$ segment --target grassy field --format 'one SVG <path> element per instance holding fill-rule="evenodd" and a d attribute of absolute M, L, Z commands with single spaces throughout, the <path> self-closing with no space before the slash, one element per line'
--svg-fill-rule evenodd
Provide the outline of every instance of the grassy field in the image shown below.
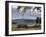
<path fill-rule="evenodd" d="M 12 31 L 16 31 L 25 30 L 40 30 L 41 28 L 41 26 L 37 27 L 25 28 L 16 28 L 16 25 L 14 24 L 12 24 Z"/>

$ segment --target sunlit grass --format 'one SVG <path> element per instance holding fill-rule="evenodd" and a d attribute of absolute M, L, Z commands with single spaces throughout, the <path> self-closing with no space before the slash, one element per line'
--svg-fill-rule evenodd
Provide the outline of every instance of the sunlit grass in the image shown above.
<path fill-rule="evenodd" d="M 25 30 L 37 30 L 41 29 L 40 25 L 39 27 L 35 27 L 27 28 L 16 28 L 16 25 L 14 23 L 12 26 L 12 31 L 16 31 Z"/>

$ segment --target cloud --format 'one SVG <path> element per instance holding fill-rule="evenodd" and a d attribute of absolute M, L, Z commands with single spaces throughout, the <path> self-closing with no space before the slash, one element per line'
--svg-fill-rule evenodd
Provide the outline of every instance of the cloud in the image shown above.
<path fill-rule="evenodd" d="M 12 19 L 36 19 L 37 16 L 41 16 L 41 13 L 37 11 L 37 12 L 32 11 L 32 12 L 29 10 L 28 10 L 24 13 L 24 17 L 23 15 L 22 17 L 23 13 L 21 10 L 18 12 L 17 12 L 16 8 L 12 8 Z M 22 8 L 22 10 L 23 10 L 23 9 Z"/>

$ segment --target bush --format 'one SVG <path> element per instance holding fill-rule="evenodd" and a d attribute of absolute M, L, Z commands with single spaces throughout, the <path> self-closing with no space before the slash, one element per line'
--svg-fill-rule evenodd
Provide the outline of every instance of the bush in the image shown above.
<path fill-rule="evenodd" d="M 17 28 L 28 28 L 28 26 L 26 25 L 21 24 L 17 25 Z"/>

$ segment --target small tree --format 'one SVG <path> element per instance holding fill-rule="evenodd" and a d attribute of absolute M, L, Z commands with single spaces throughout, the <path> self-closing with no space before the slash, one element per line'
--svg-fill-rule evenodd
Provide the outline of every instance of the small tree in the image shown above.
<path fill-rule="evenodd" d="M 38 23 L 39 18 L 37 16 L 36 23 L 37 25 Z"/>
<path fill-rule="evenodd" d="M 41 24 L 41 18 L 37 17 L 36 22 L 37 25 L 38 23 Z"/>
<path fill-rule="evenodd" d="M 39 22 L 41 25 L 41 19 L 40 17 Z"/>

